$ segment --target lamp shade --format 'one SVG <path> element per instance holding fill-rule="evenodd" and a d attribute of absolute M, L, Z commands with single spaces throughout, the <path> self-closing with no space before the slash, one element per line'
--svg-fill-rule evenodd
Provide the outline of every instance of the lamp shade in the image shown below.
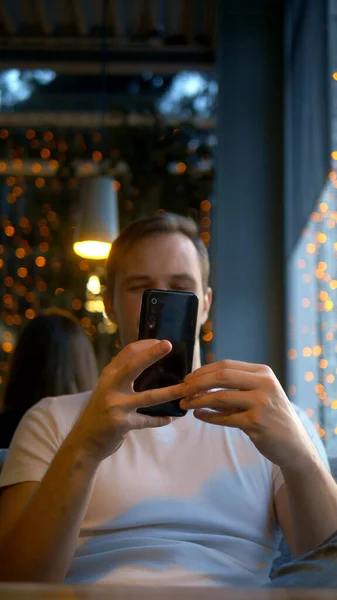
<path fill-rule="evenodd" d="M 84 179 L 80 185 L 80 212 L 78 225 L 75 231 L 74 242 L 74 250 L 80 257 L 95 259 L 102 259 L 107 257 L 111 248 L 111 244 L 118 235 L 119 230 L 118 211 L 118 201 L 113 179 L 104 176 Z"/>

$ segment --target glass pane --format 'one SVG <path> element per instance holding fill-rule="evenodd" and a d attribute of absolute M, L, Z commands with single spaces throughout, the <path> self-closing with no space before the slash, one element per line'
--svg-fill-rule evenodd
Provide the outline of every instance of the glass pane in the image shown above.
<path fill-rule="evenodd" d="M 317 210 L 312 213 L 309 223 L 298 244 L 288 268 L 288 388 L 290 398 L 304 409 L 313 421 L 325 444 L 329 455 L 337 454 L 337 266 L 337 191 L 335 187 L 337 176 L 333 171 L 317 206 Z"/>

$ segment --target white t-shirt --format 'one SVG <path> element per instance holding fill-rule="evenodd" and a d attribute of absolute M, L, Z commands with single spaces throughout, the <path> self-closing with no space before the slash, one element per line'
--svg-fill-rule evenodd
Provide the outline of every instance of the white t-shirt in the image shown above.
<path fill-rule="evenodd" d="M 211 425 L 195 420 L 192 412 L 163 428 L 130 432 L 119 450 L 100 464 L 95 479 L 91 499 L 82 525 L 75 555 L 66 578 L 67 583 L 90 582 L 114 582 L 131 584 L 255 586 L 267 582 L 271 564 L 277 552 L 279 533 L 275 511 L 275 496 L 283 482 L 281 471 L 257 451 L 248 437 L 239 430 Z M 15 435 L 0 480 L 0 487 L 26 481 L 41 481 L 49 465 L 89 397 L 88 393 L 43 400 L 26 414 Z M 323 457 L 327 461 L 322 443 L 309 419 L 300 410 L 300 417 Z"/>

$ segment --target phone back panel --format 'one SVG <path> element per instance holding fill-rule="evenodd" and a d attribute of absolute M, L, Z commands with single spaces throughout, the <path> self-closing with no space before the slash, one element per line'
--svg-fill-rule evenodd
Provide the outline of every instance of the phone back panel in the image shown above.
<path fill-rule="evenodd" d="M 173 344 L 171 353 L 144 371 L 136 380 L 134 386 L 135 391 L 141 391 L 169 386 L 182 382 L 187 374 L 191 373 L 195 340 L 198 309 L 198 298 L 194 293 L 157 290 L 147 290 L 143 294 L 139 328 L 139 339 L 167 339 Z M 154 416 L 182 416 L 187 412 L 179 407 L 179 399 L 175 401 L 139 410 L 140 412 Z"/>

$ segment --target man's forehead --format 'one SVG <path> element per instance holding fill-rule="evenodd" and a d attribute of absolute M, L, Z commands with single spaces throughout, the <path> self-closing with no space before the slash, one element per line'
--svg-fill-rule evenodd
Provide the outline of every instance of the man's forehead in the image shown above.
<path fill-rule="evenodd" d="M 174 277 L 191 276 L 197 281 L 201 275 L 200 270 L 200 262 L 197 251 L 192 241 L 183 234 L 177 233 L 168 234 L 157 234 L 148 236 L 133 243 L 119 260 L 116 275 L 119 281 L 124 281 L 128 278 L 132 278 L 141 277 L 145 279 L 163 279 L 167 280 Z"/>
<path fill-rule="evenodd" d="M 143 262 L 154 262 L 167 264 L 168 263 L 179 265 L 187 262 L 198 262 L 198 253 L 192 241 L 182 233 L 173 233 L 171 234 L 156 234 L 147 236 L 132 243 L 124 254 L 123 259 L 125 265 L 132 263 L 134 266 Z"/>
<path fill-rule="evenodd" d="M 154 246 L 178 246 L 182 252 L 183 249 L 187 250 L 191 250 L 196 249 L 192 241 L 188 236 L 183 233 L 179 231 L 169 231 L 167 232 L 161 231 L 150 233 L 132 242 L 129 246 L 127 252 L 132 252 L 132 250 L 139 249 L 145 250 Z"/>
<path fill-rule="evenodd" d="M 125 271 L 121 273 L 121 279 L 125 282 L 140 282 L 150 280 L 157 278 L 165 279 L 169 280 L 184 281 L 182 280 L 193 282 L 196 280 L 190 273 L 184 272 L 172 272 L 160 273 L 160 277 L 151 273 L 150 273 L 142 272 L 144 273 L 128 272 Z"/>

